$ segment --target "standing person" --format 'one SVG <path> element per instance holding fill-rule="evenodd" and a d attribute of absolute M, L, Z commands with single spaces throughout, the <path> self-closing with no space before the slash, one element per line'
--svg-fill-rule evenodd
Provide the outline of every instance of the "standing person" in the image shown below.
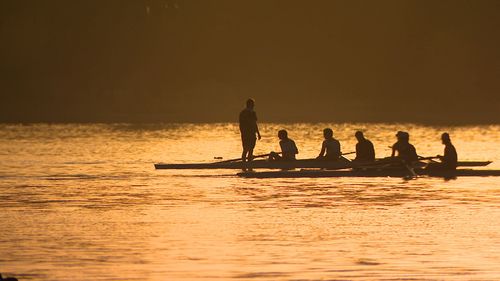
<path fill-rule="evenodd" d="M 251 98 L 246 101 L 246 108 L 241 111 L 239 115 L 239 126 L 240 130 L 243 149 L 242 156 L 242 162 L 251 161 L 253 158 L 253 150 L 255 146 L 257 137 L 260 141 L 261 137 L 257 123 L 257 116 L 254 108 L 255 102 Z"/>
<path fill-rule="evenodd" d="M 392 153 L 391 157 L 395 157 L 397 151 L 397 157 L 409 164 L 413 162 L 418 161 L 418 156 L 415 147 L 411 144 L 409 142 L 409 133 L 401 131 L 398 131 L 396 135 L 397 139 L 397 141 L 392 147 Z"/>
<path fill-rule="evenodd" d="M 341 154 L 342 156 L 340 143 L 337 139 L 333 138 L 333 133 L 332 129 L 328 128 L 327 128 L 323 130 L 324 142 L 323 140 L 321 151 L 317 159 L 330 160 L 336 161 L 340 159 Z"/>
<path fill-rule="evenodd" d="M 298 149 L 294 141 L 288 137 L 288 134 L 286 130 L 280 130 L 278 133 L 278 137 L 280 140 L 279 144 L 280 144 L 282 156 L 275 152 L 271 152 L 269 158 L 269 160 L 274 161 L 289 161 L 296 160 L 296 154 L 299 154 Z"/>
<path fill-rule="evenodd" d="M 365 138 L 363 132 L 359 131 L 355 132 L 355 136 L 358 142 L 356 145 L 356 157 L 353 161 L 374 161 L 375 159 L 375 152 L 373 144 L 371 141 Z"/>

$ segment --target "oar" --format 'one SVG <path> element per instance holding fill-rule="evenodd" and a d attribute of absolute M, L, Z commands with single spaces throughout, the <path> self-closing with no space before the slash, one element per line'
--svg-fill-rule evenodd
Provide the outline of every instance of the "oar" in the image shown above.
<path fill-rule="evenodd" d="M 409 167 L 411 166 L 406 163 L 403 163 L 405 168 L 406 168 L 414 179 L 415 177 L 416 179 L 417 175 L 414 170 L 413 167 Z"/>
<path fill-rule="evenodd" d="M 431 160 L 431 162 L 438 163 L 440 162 L 434 160 L 434 159 L 438 159 L 440 158 L 439 156 L 423 157 L 419 155 L 418 154 L 418 159 L 421 160 Z"/>
<path fill-rule="evenodd" d="M 411 164 L 405 163 L 407 162 L 401 159 L 397 159 L 401 162 L 398 162 L 409 172 L 411 177 L 413 178 L 417 178 L 418 176 L 414 170 L 414 168 L 409 165 Z"/>
<path fill-rule="evenodd" d="M 343 153 L 340 155 L 340 159 L 341 158 L 349 162 L 353 162 L 351 160 L 343 156 L 353 154 L 357 152 L 346 152 L 348 153 Z"/>
<path fill-rule="evenodd" d="M 217 164 L 222 163 L 227 163 L 232 162 L 239 161 L 243 158 L 240 157 L 240 158 L 229 159 L 227 160 L 215 162 L 213 162 Z M 270 156 L 271 154 L 272 153 L 269 153 L 265 154 L 257 155 L 253 156 L 253 159 L 257 158 L 261 158 Z M 341 156 L 357 153 L 355 152 L 349 152 L 341 154 Z M 221 159 L 221 157 L 214 157 L 214 159 Z M 282 154 L 282 152 L 278 152 L 277 154 Z M 347 160 L 351 161 L 348 159 L 347 159 Z"/>
<path fill-rule="evenodd" d="M 228 163 L 232 162 L 241 161 L 242 159 L 241 157 L 239 158 L 230 159 L 226 160 L 217 162 L 213 162 L 216 164 L 224 163 Z M 257 158 L 261 158 L 270 156 L 271 153 L 269 153 L 265 154 L 257 155 L 253 156 L 253 159 Z M 276 154 L 283 154 L 280 152 L 278 153 Z"/>
<path fill-rule="evenodd" d="M 412 178 L 414 178 L 418 177 L 418 176 L 412 167 L 406 163 L 406 162 L 401 159 L 392 157 L 389 157 L 385 158 L 379 159 L 379 163 L 375 162 L 373 163 L 356 166 L 354 167 L 359 168 L 370 168 L 374 167 L 387 165 L 387 167 L 390 167 L 391 165 L 398 164 L 405 168 L 409 173 Z"/>

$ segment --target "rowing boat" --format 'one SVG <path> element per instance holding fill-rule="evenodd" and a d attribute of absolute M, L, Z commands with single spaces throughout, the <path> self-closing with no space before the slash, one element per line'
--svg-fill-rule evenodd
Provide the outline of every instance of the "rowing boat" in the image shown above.
<path fill-rule="evenodd" d="M 384 158 L 369 162 L 352 162 L 345 158 L 335 161 L 329 161 L 314 159 L 304 159 L 292 161 L 279 161 L 257 160 L 249 162 L 234 161 L 230 162 L 226 161 L 210 163 L 186 163 L 168 164 L 160 163 L 154 165 L 156 169 L 267 169 L 279 169 L 282 171 L 246 172 L 236 174 L 241 177 L 250 178 L 308 178 L 331 177 L 392 177 L 425 176 L 450 178 L 468 176 L 500 176 L 500 170 L 482 170 L 458 169 L 454 171 L 436 170 L 431 170 L 421 169 L 425 166 L 425 162 L 418 162 L 411 166 L 402 164 L 400 160 L 392 158 Z M 493 162 L 490 161 L 459 161 L 457 166 L 464 167 L 471 167 L 486 166 Z"/>
<path fill-rule="evenodd" d="M 308 168 L 340 169 L 350 167 L 351 162 L 346 159 L 342 159 L 338 161 L 328 161 L 313 159 L 300 159 L 302 160 L 288 161 L 279 161 L 257 160 L 246 162 L 225 162 L 203 163 L 192 163 L 170 164 L 159 163 L 154 165 L 156 169 L 241 169 L 285 169 Z"/>
<path fill-rule="evenodd" d="M 162 163 L 154 164 L 155 169 L 240 169 L 280 169 L 284 170 L 304 168 L 339 169 L 372 166 L 377 166 L 389 163 L 394 163 L 394 160 L 388 159 L 380 159 L 375 161 L 359 163 L 360 162 L 352 162 L 342 157 L 339 161 L 329 161 L 314 159 L 303 159 L 292 161 L 279 161 L 257 160 L 246 162 L 224 162 L 202 163 L 180 163 L 170 164 Z M 489 165 L 492 161 L 458 161 L 458 167 L 470 167 L 485 166 Z"/>
<path fill-rule="evenodd" d="M 275 171 L 253 172 L 247 172 L 237 173 L 238 176 L 246 178 L 317 178 L 340 177 L 394 177 L 403 178 L 409 176 L 409 171 L 406 169 L 378 169 L 358 170 L 345 169 L 341 170 L 308 170 L 286 171 Z M 415 173 L 419 176 L 437 177 L 444 178 L 467 177 L 477 177 L 500 176 L 500 170 L 483 170 L 459 169 L 452 171 L 440 170 L 428 171 L 424 169 L 414 169 Z"/>

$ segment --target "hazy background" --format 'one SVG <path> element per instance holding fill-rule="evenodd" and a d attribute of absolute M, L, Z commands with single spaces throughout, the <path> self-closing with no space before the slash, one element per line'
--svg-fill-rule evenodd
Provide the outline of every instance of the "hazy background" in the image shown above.
<path fill-rule="evenodd" d="M 500 1 L 457 0 L 373 1 L 213 0 L 156 0 L 43 0 L 0 0 L 0 122 L 187 122 L 234 121 L 248 96 L 256 98 L 258 115 L 262 121 L 406 121 L 432 123 L 500 123 Z"/>

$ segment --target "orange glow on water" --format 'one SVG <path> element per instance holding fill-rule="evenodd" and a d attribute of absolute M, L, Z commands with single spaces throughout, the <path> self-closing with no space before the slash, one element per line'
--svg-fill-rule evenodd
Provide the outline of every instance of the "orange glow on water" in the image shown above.
<path fill-rule="evenodd" d="M 450 181 L 423 178 L 411 181 L 394 178 L 284 179 L 253 180 L 235 177 L 233 171 L 154 171 L 153 162 L 181 162 L 212 161 L 214 156 L 237 157 L 240 152 L 238 128 L 233 124 L 209 125 L 66 125 L 0 126 L 0 152 L 0 196 L 2 229 L 0 248 L 2 271 L 29 280 L 104 280 L 141 278 L 145 280 L 247 279 L 268 280 L 312 279 L 354 279 L 363 280 L 405 278 L 450 280 L 497 279 L 500 254 L 497 246 L 500 242 L 500 227 L 495 223 L 500 217 L 500 187 L 496 178 L 461 178 Z M 277 149 L 276 130 L 286 128 L 299 147 L 299 158 L 314 157 L 319 152 L 322 128 L 332 127 L 345 152 L 353 150 L 355 141 L 352 133 L 361 128 L 374 143 L 379 157 L 387 156 L 397 130 L 403 128 L 409 131 L 420 155 L 434 155 L 442 152 L 439 136 L 442 131 L 449 131 L 462 159 L 495 160 L 491 168 L 499 168 L 500 154 L 498 143 L 500 131 L 498 126 L 456 127 L 428 127 L 406 124 L 261 124 L 263 140 L 257 143 L 257 154 Z"/>

